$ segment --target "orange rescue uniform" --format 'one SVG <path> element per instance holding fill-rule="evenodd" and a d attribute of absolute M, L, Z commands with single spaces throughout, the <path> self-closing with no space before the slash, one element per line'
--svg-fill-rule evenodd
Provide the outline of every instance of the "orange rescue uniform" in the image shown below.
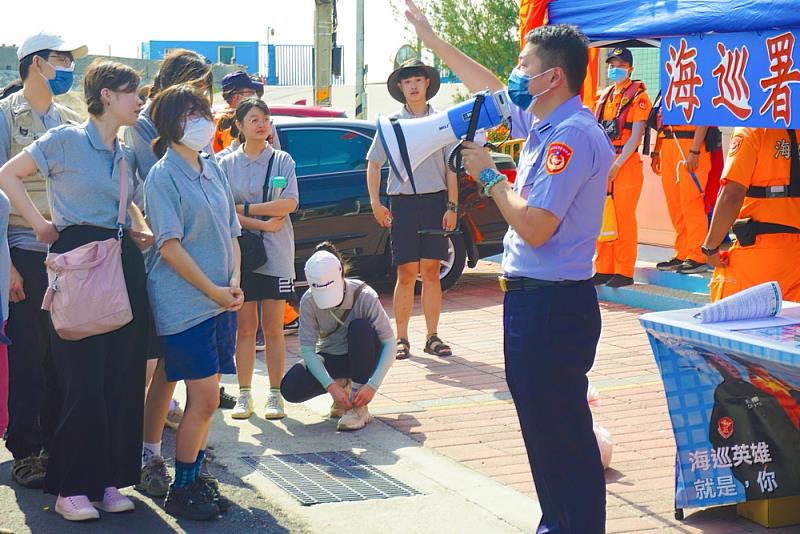
<path fill-rule="evenodd" d="M 784 299 L 791 301 L 800 301 L 800 234 L 767 234 L 757 236 L 754 244 L 745 248 L 736 242 L 729 251 L 729 266 L 715 269 L 710 285 L 711 299 L 715 301 L 747 288 L 773 280 L 780 284 Z M 751 186 L 785 186 L 790 183 L 791 145 L 788 130 L 759 128 L 737 128 L 734 132 L 721 182 L 723 186 L 729 182 L 735 182 L 747 188 Z M 751 218 L 757 222 L 778 224 L 800 228 L 800 198 L 761 198 L 745 197 L 738 218 Z"/>
<path fill-rule="evenodd" d="M 705 207 L 705 192 L 711 167 L 711 159 L 703 141 L 699 150 L 698 167 L 695 172 L 699 185 L 692 179 L 684 160 L 689 157 L 696 128 L 688 125 L 666 126 L 659 133 L 662 184 L 671 221 L 676 232 L 675 247 L 675 257 L 681 260 L 690 259 L 702 264 L 707 260 L 700 248 L 708 231 L 708 218 Z"/>
<path fill-rule="evenodd" d="M 632 278 L 634 273 L 638 242 L 638 230 L 636 218 L 636 209 L 643 186 L 643 175 L 642 162 L 637 149 L 623 164 L 613 182 L 609 184 L 609 190 L 613 195 L 613 200 L 617 218 L 617 228 L 618 238 L 613 241 L 597 241 L 597 256 L 595 262 L 596 273 L 615 274 Z M 612 142 L 618 155 L 631 135 L 632 122 L 646 121 L 652 108 L 652 104 L 646 92 L 642 91 L 633 100 L 628 109 L 625 126 L 622 130 L 620 137 Z M 628 79 L 621 91 L 614 91 L 607 100 L 602 113 L 602 121 L 610 120 L 615 118 L 621 105 L 624 92 L 632 82 Z"/>

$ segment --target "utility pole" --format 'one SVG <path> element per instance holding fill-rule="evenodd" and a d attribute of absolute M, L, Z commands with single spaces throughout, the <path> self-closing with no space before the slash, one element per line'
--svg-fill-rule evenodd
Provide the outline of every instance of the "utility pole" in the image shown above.
<path fill-rule="evenodd" d="M 315 0 L 314 47 L 314 105 L 331 107 L 332 66 L 332 42 L 333 20 L 333 0 Z"/>
<path fill-rule="evenodd" d="M 355 117 L 359 119 L 368 119 L 367 104 L 367 96 L 364 82 L 366 71 L 364 63 L 364 0 L 357 0 L 356 9 L 356 88 Z"/>

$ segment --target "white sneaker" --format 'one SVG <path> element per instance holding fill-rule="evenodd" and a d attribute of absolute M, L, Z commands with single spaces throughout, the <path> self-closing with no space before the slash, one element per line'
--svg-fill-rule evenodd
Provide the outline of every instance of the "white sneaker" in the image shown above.
<path fill-rule="evenodd" d="M 334 401 L 331 406 L 330 413 L 330 418 L 341 418 L 344 414 L 346 410 L 336 402 Z M 335 379 L 335 382 L 339 384 L 344 390 L 349 399 L 351 393 L 352 381 L 349 379 L 341 379 Z"/>
<path fill-rule="evenodd" d="M 100 516 L 98 511 L 92 504 L 87 496 L 83 495 L 64 497 L 59 495 L 56 501 L 55 510 L 65 519 L 72 521 L 81 521 L 99 519 Z"/>
<path fill-rule="evenodd" d="M 265 416 L 266 419 L 280 419 L 285 417 L 284 404 L 284 400 L 279 392 L 270 392 L 267 401 Z"/>
<path fill-rule="evenodd" d="M 231 413 L 231 417 L 235 419 L 248 419 L 254 412 L 254 402 L 250 391 L 239 395 L 237 402 Z"/>
<path fill-rule="evenodd" d="M 346 411 L 337 424 L 337 430 L 352 431 L 361 429 L 371 422 L 372 418 L 367 406 L 363 406 L 361 407 L 354 407 L 353 409 Z"/>
<path fill-rule="evenodd" d="M 135 506 L 133 502 L 127 497 L 120 493 L 116 487 L 107 487 L 104 492 L 103 501 L 91 503 L 96 507 L 108 513 L 119 513 L 134 510 Z"/>

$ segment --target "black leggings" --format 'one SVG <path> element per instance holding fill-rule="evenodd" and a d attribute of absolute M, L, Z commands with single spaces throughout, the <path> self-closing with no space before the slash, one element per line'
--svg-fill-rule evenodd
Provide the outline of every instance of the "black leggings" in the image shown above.
<path fill-rule="evenodd" d="M 348 378 L 359 384 L 365 384 L 372 375 L 377 366 L 382 345 L 374 329 L 366 319 L 355 319 L 349 324 L 347 337 L 348 353 L 344 355 L 333 355 L 321 353 L 325 367 L 333 379 Z M 305 366 L 304 362 L 295 364 L 286 374 L 281 383 L 281 393 L 288 402 L 300 403 L 327 392 Z"/>
<path fill-rule="evenodd" d="M 113 486 L 121 488 L 138 483 L 140 478 L 144 396 L 145 364 L 149 308 L 146 290 L 146 278 L 142 254 L 127 236 L 122 241 L 123 269 L 134 320 L 117 330 L 76 341 L 68 341 L 60 338 L 51 324 L 50 336 L 53 359 L 61 392 L 61 416 L 52 442 L 45 486 L 45 492 L 63 496 L 86 495 L 92 500 L 102 500 L 105 487 Z M 52 252 L 63 253 L 89 242 L 107 239 L 116 235 L 116 231 L 92 227 L 74 226 L 65 229 L 51 248 Z"/>

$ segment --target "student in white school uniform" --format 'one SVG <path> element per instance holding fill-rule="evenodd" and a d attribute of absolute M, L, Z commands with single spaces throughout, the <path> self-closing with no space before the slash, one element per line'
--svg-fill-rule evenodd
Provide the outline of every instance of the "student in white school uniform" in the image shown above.
<path fill-rule="evenodd" d="M 120 200 L 129 206 L 122 245 L 122 264 L 134 320 L 115 331 L 74 341 L 63 340 L 50 323 L 50 340 L 53 360 L 60 389 L 61 413 L 51 445 L 44 491 L 57 496 L 55 510 L 66 519 L 76 521 L 99 518 L 98 508 L 106 512 L 132 511 L 135 504 L 117 489 L 135 484 L 139 479 L 147 328 L 149 312 L 145 283 L 144 261 L 140 250 L 150 246 L 152 239 L 140 211 L 131 201 L 134 183 L 132 154 L 117 141 L 119 126 L 134 124 L 141 106 L 136 90 L 139 82 L 139 75 L 127 65 L 97 60 L 84 74 L 84 90 L 90 119 L 81 125 L 63 125 L 50 130 L 5 164 L 0 171 L 0 184 L 19 213 L 33 229 L 41 242 L 51 244 L 49 252 L 61 254 L 93 241 L 100 241 L 118 236 L 117 214 Z M 47 181 L 52 222 L 45 219 L 25 191 L 22 179 L 37 170 Z M 120 199 L 120 177 L 128 181 L 129 198 Z"/>
<path fill-rule="evenodd" d="M 338 419 L 337 430 L 360 430 L 372 420 L 368 407 L 395 359 L 394 335 L 387 315 L 376 292 L 363 281 L 346 278 L 341 256 L 332 244 L 325 242 L 317 246 L 315 252 L 304 266 L 309 289 L 302 297 L 300 305 L 300 349 L 303 360 L 288 371 L 281 384 L 281 389 L 287 401 L 299 403 L 328 392 L 334 401 L 329 416 Z"/>
<path fill-rule="evenodd" d="M 239 219 L 243 228 L 261 234 L 267 260 L 265 264 L 251 272 L 242 272 L 242 287 L 245 297 L 245 304 L 239 315 L 236 362 L 240 394 L 231 416 L 238 419 L 250 418 L 254 410 L 251 388 L 256 353 L 255 349 L 259 301 L 261 306 L 262 327 L 266 345 L 266 357 L 270 386 L 265 413 L 266 419 L 279 419 L 285 416 L 284 402 L 280 392 L 280 386 L 284 371 L 286 352 L 283 331 L 283 319 L 286 300 L 294 296 L 294 234 L 290 216 L 297 208 L 299 200 L 294 159 L 287 153 L 273 148 L 267 141 L 271 132 L 269 107 L 259 98 L 248 98 L 238 104 L 235 125 L 243 142 L 236 151 L 222 158 L 220 164 L 226 173 L 235 197 Z M 285 177 L 285 185 L 281 191 L 272 186 L 272 178 Z M 266 184 L 268 198 L 265 202 L 264 191 Z"/>
<path fill-rule="evenodd" d="M 157 332 L 161 341 L 166 379 L 170 382 L 185 381 L 187 391 L 187 407 L 177 431 L 174 481 L 165 499 L 165 508 L 171 514 L 194 520 L 214 519 L 230 506 L 230 501 L 220 494 L 217 479 L 201 470 L 212 416 L 219 404 L 219 373 L 235 374 L 236 313 L 245 301 L 239 285 L 240 251 L 237 238 L 241 231 L 228 181 L 218 165 L 200 150 L 210 142 L 214 131 L 209 99 L 192 85 L 182 84 L 162 91 L 153 102 L 152 118 L 158 133 L 154 147 L 161 159 L 152 167 L 145 181 L 145 209 L 156 240 L 146 280 Z"/>

